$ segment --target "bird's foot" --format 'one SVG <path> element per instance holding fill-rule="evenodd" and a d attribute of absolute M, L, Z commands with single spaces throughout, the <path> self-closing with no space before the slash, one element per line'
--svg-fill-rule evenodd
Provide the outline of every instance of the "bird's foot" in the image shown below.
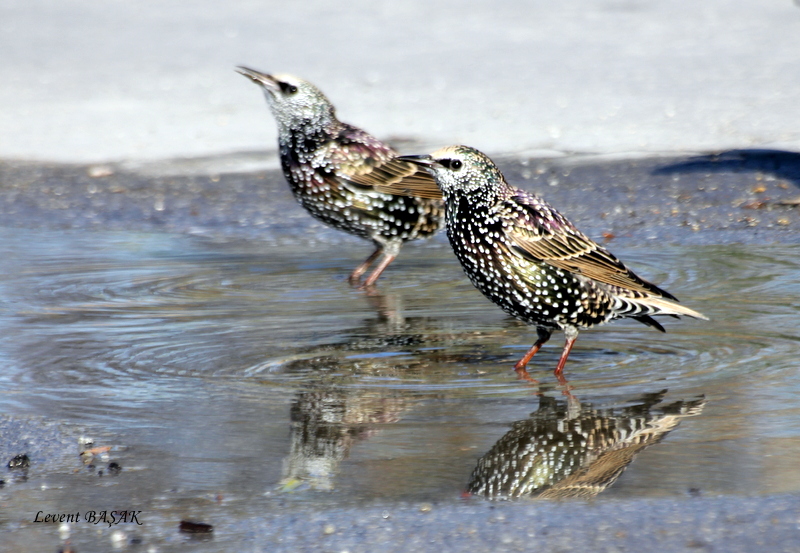
<path fill-rule="evenodd" d="M 355 287 L 361 287 L 361 276 L 364 272 L 354 271 L 348 276 L 347 282 L 352 286 Z"/>

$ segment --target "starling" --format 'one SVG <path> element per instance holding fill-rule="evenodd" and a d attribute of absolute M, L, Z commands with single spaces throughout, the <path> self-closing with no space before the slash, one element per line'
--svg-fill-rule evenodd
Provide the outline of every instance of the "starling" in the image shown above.
<path fill-rule="evenodd" d="M 541 396 L 539 408 L 526 419 L 515 422 L 510 430 L 479 460 L 467 486 L 468 493 L 492 499 L 505 499 L 534 496 L 540 498 L 591 498 L 611 486 L 640 452 L 651 445 L 658 443 L 686 417 L 700 415 L 705 404 L 704 398 L 678 402 L 658 407 L 665 394 L 666 390 L 653 394 L 648 394 L 638 403 L 622 409 L 595 409 L 589 404 L 582 405 L 571 397 L 565 404 L 547 396 Z"/>
<path fill-rule="evenodd" d="M 663 332 L 663 328 L 651 315 L 687 316 L 706 320 L 700 313 L 674 303 L 674 296 L 639 277 L 609 252 L 575 228 L 565 217 L 539 197 L 509 185 L 496 165 L 483 153 L 465 146 L 451 146 L 439 150 L 431 155 L 401 156 L 401 160 L 417 163 L 431 172 L 441 192 L 423 184 L 411 183 L 405 187 L 388 185 L 385 189 L 433 198 L 440 192 L 444 197 L 446 227 L 450 243 L 466 274 L 481 292 L 512 316 L 537 327 L 538 340 L 514 367 L 520 377 L 531 380 L 525 366 L 556 329 L 563 329 L 567 340 L 555 370 L 556 377 L 564 385 L 563 368 L 580 329 L 586 329 L 615 319 L 629 317 Z"/>
<path fill-rule="evenodd" d="M 435 185 L 430 175 L 412 163 L 399 161 L 394 150 L 363 130 L 338 120 L 333 106 L 318 88 L 306 81 L 290 75 L 270 75 L 239 66 L 236 70 L 261 87 L 277 123 L 280 155 L 282 169 L 296 199 L 315 218 L 333 227 L 374 242 L 376 250 L 350 274 L 350 283 L 358 283 L 362 275 L 378 258 L 383 256 L 363 285 L 371 286 L 396 256 L 404 242 L 432 236 L 442 224 L 443 208 L 441 200 L 379 193 L 374 186 L 381 184 Z"/>

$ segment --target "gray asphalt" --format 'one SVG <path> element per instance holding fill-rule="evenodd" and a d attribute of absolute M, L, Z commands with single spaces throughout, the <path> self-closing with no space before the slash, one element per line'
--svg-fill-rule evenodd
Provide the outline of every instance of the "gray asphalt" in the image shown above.
<path fill-rule="evenodd" d="M 800 154 L 776 150 L 732 150 L 721 154 L 644 157 L 632 159 L 607 159 L 600 156 L 578 156 L 547 158 L 500 157 L 498 161 L 509 182 L 541 195 L 596 241 L 617 243 L 731 244 L 796 243 L 800 240 Z M 133 169 L 128 163 L 92 165 L 0 161 L 0 215 L 5 225 L 32 228 L 54 228 L 156 231 L 245 237 L 299 247 L 312 241 L 331 244 L 361 241 L 313 221 L 294 201 L 279 170 L 216 174 L 201 171 L 209 165 L 221 164 L 222 156 L 205 163 L 198 160 L 191 174 L 175 174 L 185 166 L 172 163 L 147 164 Z M 447 240 L 442 232 L 434 240 L 444 245 Z M 158 167 L 158 175 L 143 169 Z"/>
<path fill-rule="evenodd" d="M 400 552 L 409 551 L 563 551 L 602 552 L 687 551 L 739 553 L 768 552 L 796 552 L 800 542 L 800 524 L 797 498 L 792 496 L 766 498 L 698 498 L 683 500 L 654 500 L 586 503 L 574 502 L 557 503 L 547 502 L 447 505 L 406 505 L 389 508 L 345 509 L 335 513 L 312 513 L 276 517 L 266 526 L 253 526 L 253 551 L 348 551 L 352 553 L 374 551 Z"/>

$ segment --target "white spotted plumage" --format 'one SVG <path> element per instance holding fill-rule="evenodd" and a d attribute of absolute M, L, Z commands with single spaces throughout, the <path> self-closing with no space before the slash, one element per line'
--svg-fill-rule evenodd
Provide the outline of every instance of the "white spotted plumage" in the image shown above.
<path fill-rule="evenodd" d="M 537 326 L 539 340 L 515 367 L 522 377 L 529 378 L 524 366 L 555 329 L 564 330 L 568 340 L 555 371 L 560 380 L 564 364 L 579 331 L 619 318 L 630 317 L 663 331 L 661 326 L 650 315 L 683 315 L 705 319 L 700 313 L 674 303 L 675 298 L 667 292 L 637 276 L 609 252 L 584 235 L 556 210 L 539 197 L 508 185 L 499 169 L 486 155 L 466 146 L 454 146 L 441 149 L 429 156 L 404 156 L 400 159 L 416 162 L 431 172 L 443 194 L 446 206 L 445 221 L 450 243 L 468 278 L 487 297 L 516 318 Z"/>
<path fill-rule="evenodd" d="M 441 225 L 443 208 L 440 200 L 397 195 L 379 191 L 376 187 L 386 181 L 401 182 L 405 179 L 432 182 L 430 177 L 412 164 L 397 161 L 397 153 L 387 145 L 357 127 L 340 122 L 330 101 L 311 83 L 289 75 L 270 75 L 240 66 L 237 70 L 262 87 L 278 126 L 278 141 L 283 172 L 297 200 L 315 218 L 335 228 L 374 242 L 377 250 L 351 274 L 351 281 L 358 281 L 361 275 L 378 256 L 382 255 L 383 259 L 365 282 L 365 286 L 373 284 L 383 270 L 396 256 L 404 242 L 433 235 Z"/>

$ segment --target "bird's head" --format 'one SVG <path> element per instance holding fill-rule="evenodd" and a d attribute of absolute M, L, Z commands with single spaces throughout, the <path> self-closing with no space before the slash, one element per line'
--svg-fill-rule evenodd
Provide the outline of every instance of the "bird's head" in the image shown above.
<path fill-rule="evenodd" d="M 411 162 L 421 166 L 430 172 L 446 196 L 482 191 L 489 192 L 503 185 L 505 181 L 503 176 L 499 169 L 488 156 L 473 148 L 461 145 L 444 147 L 429 155 L 399 156 L 401 160 Z"/>
<path fill-rule="evenodd" d="M 283 74 L 267 74 L 248 68 L 240 66 L 235 70 L 261 87 L 269 105 L 280 127 L 287 129 L 299 128 L 310 125 L 326 126 L 335 120 L 335 111 L 333 105 L 317 87 L 307 81 L 291 75 Z"/>

